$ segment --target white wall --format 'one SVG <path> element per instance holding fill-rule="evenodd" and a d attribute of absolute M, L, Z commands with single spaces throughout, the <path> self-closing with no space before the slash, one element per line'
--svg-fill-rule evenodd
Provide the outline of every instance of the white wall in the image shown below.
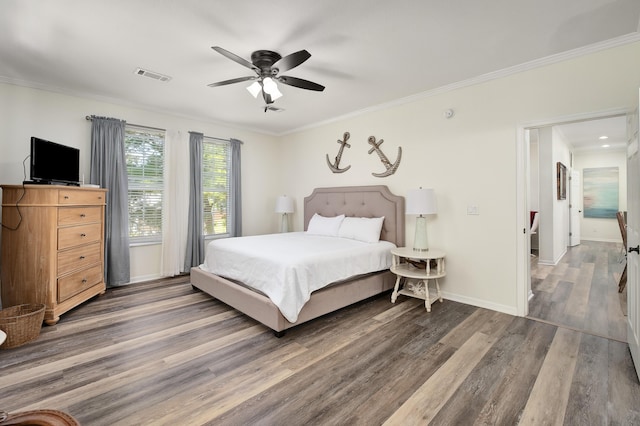
<path fill-rule="evenodd" d="M 539 226 L 538 230 L 539 242 L 539 263 L 546 264 L 555 264 L 554 245 L 555 226 L 554 213 L 556 201 L 556 173 L 554 160 L 553 137 L 552 127 L 538 128 L 539 142 L 539 160 L 538 164 L 539 186 Z"/>
<path fill-rule="evenodd" d="M 395 193 L 405 195 L 409 189 L 421 186 L 435 188 L 438 200 L 439 213 L 428 222 L 430 245 L 447 251 L 447 276 L 440 285 L 446 297 L 510 313 L 516 313 L 516 247 L 523 230 L 517 227 L 516 207 L 516 146 L 518 125 L 581 113 L 633 107 L 640 82 L 640 42 L 596 53 L 472 86 L 427 97 L 386 109 L 372 111 L 285 136 L 281 174 L 286 192 L 296 198 L 299 213 L 303 197 L 314 187 L 362 184 L 386 184 Z M 375 154 L 368 154 L 367 138 L 372 135 L 385 140 L 382 149 L 391 160 L 395 159 L 397 147 L 403 147 L 402 162 L 396 174 L 384 179 L 372 177 L 370 172 L 380 172 L 382 165 Z M 325 155 L 335 156 L 337 146 L 335 142 L 346 130 L 351 133 L 351 148 L 344 151 L 341 164 L 353 166 L 347 173 L 333 174 L 326 165 Z M 414 218 L 407 217 L 406 245 L 413 243 Z M 302 230 L 302 216 L 296 212 L 292 226 Z M 479 206 L 480 215 L 467 215 L 467 205 Z M 456 114 L 452 119 L 445 119 L 442 112 L 452 107 Z"/>
<path fill-rule="evenodd" d="M 30 154 L 30 136 L 36 136 L 80 149 L 81 163 L 81 174 L 89 175 L 90 136 L 91 123 L 84 118 L 92 114 L 119 118 L 135 124 L 182 131 L 198 131 L 210 136 L 225 138 L 232 137 L 243 141 L 242 151 L 243 233 L 247 235 L 275 232 L 277 227 L 273 204 L 276 197 L 281 191 L 277 169 L 279 143 L 277 138 L 214 123 L 210 123 L 99 101 L 0 83 L 0 184 L 20 184 L 24 179 L 22 162 Z M 159 244 L 131 247 L 131 280 L 137 281 L 159 277 L 161 248 Z M 25 179 L 29 178 L 28 162 Z"/>
<path fill-rule="evenodd" d="M 619 211 L 626 211 L 627 201 L 626 197 L 627 191 L 626 158 L 626 149 L 612 151 L 604 150 L 579 152 L 574 155 L 574 169 L 578 171 L 582 177 L 582 170 L 589 168 L 612 167 L 618 167 L 619 177 Z M 588 218 L 581 216 L 581 240 L 586 240 L 623 243 L 619 227 L 616 219 Z M 582 197 L 580 197 L 580 202 L 579 209 L 583 211 Z"/>
<path fill-rule="evenodd" d="M 539 146 L 538 129 L 532 129 L 529 133 L 530 148 L 529 151 L 529 188 L 528 192 L 529 198 L 529 209 L 533 211 L 539 211 L 539 188 L 540 184 L 539 169 Z"/>
<path fill-rule="evenodd" d="M 529 140 L 529 159 L 528 182 L 528 202 L 529 210 L 537 212 L 538 216 L 538 222 L 539 224 L 540 207 L 540 180 L 539 157 L 539 140 L 538 129 L 532 129 L 527 132 L 526 133 Z M 535 249 L 539 252 L 539 226 L 538 224 L 538 229 L 531 235 L 530 244 L 531 249 Z M 527 223 L 530 225 L 533 223 L 529 222 Z"/>
<path fill-rule="evenodd" d="M 89 127 L 83 116 L 90 114 L 116 116 L 137 124 L 200 131 L 213 136 L 234 136 L 246 142 L 243 148 L 243 217 L 246 234 L 276 231 L 279 223 L 273 209 L 275 196 L 285 193 L 294 198 L 297 207 L 291 222 L 295 230 L 302 230 L 301 201 L 314 187 L 369 184 L 385 184 L 395 193 L 405 195 L 410 188 L 433 187 L 437 193 L 439 213 L 428 222 L 430 245 L 447 251 L 447 277 L 440 283 L 445 297 L 509 313 L 516 313 L 516 252 L 522 233 L 516 214 L 516 147 L 518 125 L 574 114 L 632 107 L 637 99 L 637 91 L 640 86 L 640 42 L 579 57 L 475 85 L 425 97 L 384 109 L 373 110 L 278 138 L 274 138 L 140 110 L 0 84 L 0 114 L 2 122 L 0 137 L 2 181 L 15 183 L 22 180 L 20 162 L 28 154 L 27 139 L 35 132 L 45 132 L 42 137 L 81 147 L 88 147 Z M 399 169 L 394 175 L 380 179 L 370 174 L 384 169 L 376 154 L 368 154 L 367 138 L 372 135 L 385 141 L 381 148 L 391 160 L 395 160 L 398 145 L 402 147 L 403 155 Z M 344 151 L 341 165 L 353 165 L 347 173 L 333 174 L 326 165 L 325 154 L 333 158 L 337 151 L 337 141 L 346 130 L 351 133 L 351 148 Z M 407 246 L 413 243 L 414 217 L 407 217 Z M 478 206 L 480 215 L 466 215 L 469 204 Z M 453 118 L 445 119 L 442 112 L 450 107 L 456 111 Z"/>
<path fill-rule="evenodd" d="M 570 161 L 570 148 L 567 141 L 563 137 L 553 126 L 538 128 L 538 155 L 539 227 L 538 231 L 539 241 L 539 264 L 555 265 L 565 253 L 568 245 L 569 225 L 569 201 L 568 197 L 564 200 L 558 200 L 557 192 L 557 163 L 560 162 L 565 165 L 567 172 L 567 185 Z"/>
<path fill-rule="evenodd" d="M 558 263 L 566 252 L 569 242 L 569 234 L 570 228 L 569 223 L 569 205 L 570 201 L 568 188 L 569 182 L 571 159 L 571 148 L 568 142 L 555 126 L 552 130 L 553 136 L 553 153 L 552 164 L 549 164 L 553 178 L 553 197 L 553 256 L 554 264 Z M 557 164 L 559 162 L 565 166 L 565 199 L 558 201 Z"/>

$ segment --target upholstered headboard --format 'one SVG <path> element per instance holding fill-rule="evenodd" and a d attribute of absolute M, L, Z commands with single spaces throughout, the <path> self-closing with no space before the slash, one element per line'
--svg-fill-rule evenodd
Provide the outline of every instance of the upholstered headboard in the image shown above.
<path fill-rule="evenodd" d="M 344 214 L 351 217 L 385 217 L 381 235 L 382 240 L 393 242 L 399 247 L 404 246 L 405 242 L 405 216 L 404 197 L 392 194 L 386 186 L 382 185 L 364 186 L 317 188 L 308 196 L 304 198 L 304 228 L 306 232 L 311 217 L 316 213 L 328 217 Z"/>

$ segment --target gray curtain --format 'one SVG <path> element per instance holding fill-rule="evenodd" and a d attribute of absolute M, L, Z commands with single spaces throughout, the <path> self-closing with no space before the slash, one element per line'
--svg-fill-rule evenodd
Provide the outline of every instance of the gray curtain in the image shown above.
<path fill-rule="evenodd" d="M 105 224 L 105 282 L 108 287 L 118 286 L 129 283 L 130 279 L 129 232 L 128 195 L 128 181 L 125 156 L 125 121 L 109 118 L 92 116 L 90 175 L 90 182 L 108 190 L 106 195 Z"/>
<path fill-rule="evenodd" d="M 232 221 L 232 229 L 229 230 L 232 237 L 242 236 L 242 219 L 241 174 L 241 148 L 242 142 L 233 138 L 230 139 L 231 151 L 231 178 L 230 187 L 231 197 L 233 204 L 231 207 Z"/>
<path fill-rule="evenodd" d="M 202 179 L 201 175 L 202 155 L 203 133 L 190 132 L 190 189 L 187 238 L 187 245 L 186 249 L 184 270 L 189 271 L 191 267 L 200 265 L 204 260 L 204 239 L 202 226 L 203 222 L 202 212 L 203 208 L 202 193 Z"/>

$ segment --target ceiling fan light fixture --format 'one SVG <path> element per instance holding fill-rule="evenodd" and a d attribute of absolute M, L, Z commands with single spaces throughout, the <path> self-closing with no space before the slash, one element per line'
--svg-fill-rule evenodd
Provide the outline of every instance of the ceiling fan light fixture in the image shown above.
<path fill-rule="evenodd" d="M 277 85 L 273 79 L 269 77 L 265 77 L 263 81 L 263 88 L 265 92 L 266 93 L 270 95 L 272 100 L 276 100 L 281 97 L 282 97 L 282 93 L 278 89 Z"/>
<path fill-rule="evenodd" d="M 315 91 L 323 91 L 325 87 L 314 82 L 291 76 L 280 76 L 279 72 L 288 71 L 300 65 L 310 58 L 311 54 L 304 49 L 290 54 L 283 57 L 276 52 L 268 50 L 257 50 L 252 53 L 250 62 L 237 55 L 218 46 L 212 46 L 213 50 L 231 60 L 255 72 L 256 76 L 245 76 L 212 83 L 206 86 L 211 87 L 219 87 L 251 80 L 253 82 L 247 89 L 256 99 L 260 93 L 267 106 L 283 96 L 278 87 L 277 82 L 293 87 Z"/>
<path fill-rule="evenodd" d="M 257 98 L 258 94 L 261 92 L 262 88 L 261 84 L 257 81 L 254 81 L 251 85 L 247 87 L 247 89 L 251 94 L 254 98 Z"/>

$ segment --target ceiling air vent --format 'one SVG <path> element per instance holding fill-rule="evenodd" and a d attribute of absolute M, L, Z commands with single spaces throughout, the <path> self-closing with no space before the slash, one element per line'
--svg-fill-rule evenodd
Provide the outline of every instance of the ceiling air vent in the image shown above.
<path fill-rule="evenodd" d="M 141 76 L 147 77 L 164 82 L 171 80 L 171 77 L 158 73 L 140 68 L 137 68 L 134 73 Z"/>

